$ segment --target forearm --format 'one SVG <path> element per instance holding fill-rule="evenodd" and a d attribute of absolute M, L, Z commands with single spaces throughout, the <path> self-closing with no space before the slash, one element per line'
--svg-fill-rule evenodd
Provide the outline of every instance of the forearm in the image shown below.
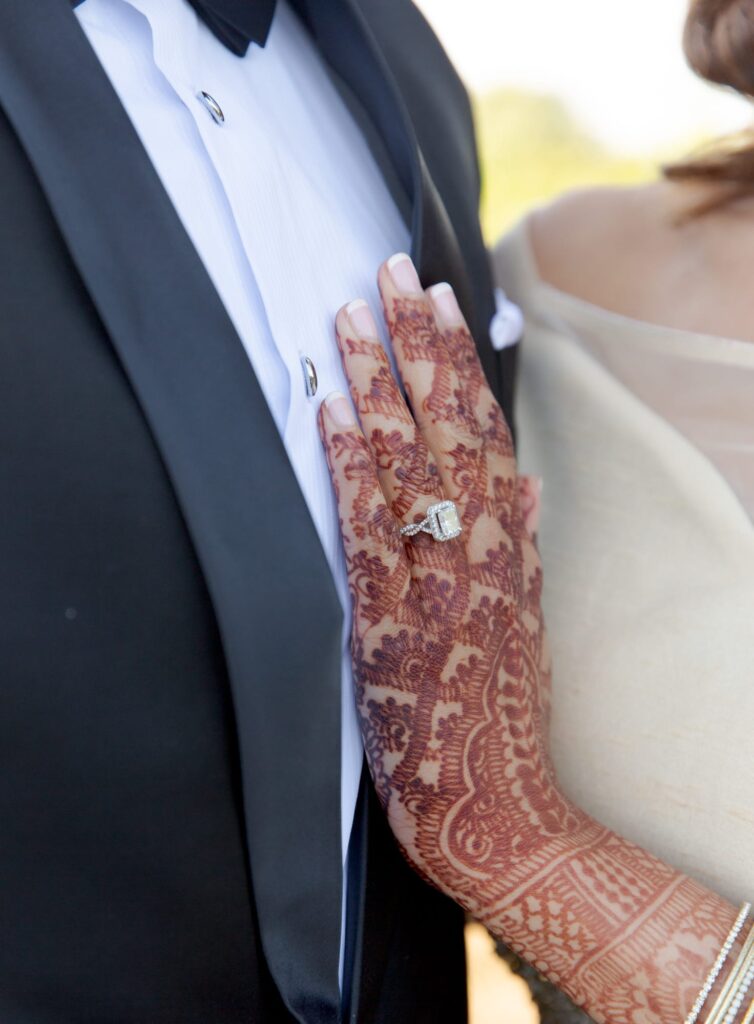
<path fill-rule="evenodd" d="M 515 881 L 504 897 L 486 906 L 480 915 L 492 932 L 585 1008 L 595 1020 L 620 1024 L 678 1024 L 686 1018 L 738 914 L 734 906 L 615 834 L 582 815 L 582 827 L 570 845 L 564 844 L 555 858 L 549 851 L 547 864 Z"/>

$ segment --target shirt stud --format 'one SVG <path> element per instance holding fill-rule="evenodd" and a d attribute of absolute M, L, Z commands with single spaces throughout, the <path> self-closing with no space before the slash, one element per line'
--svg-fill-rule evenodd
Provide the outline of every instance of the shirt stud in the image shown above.
<path fill-rule="evenodd" d="M 205 91 L 200 91 L 197 95 L 217 125 L 222 125 L 225 121 L 225 117 L 222 109 L 216 100 L 210 94 Z"/>
<path fill-rule="evenodd" d="M 304 377 L 306 392 L 308 397 L 313 397 L 316 395 L 318 384 L 317 372 L 313 362 L 308 356 L 301 356 L 301 362 L 304 373 Z"/>

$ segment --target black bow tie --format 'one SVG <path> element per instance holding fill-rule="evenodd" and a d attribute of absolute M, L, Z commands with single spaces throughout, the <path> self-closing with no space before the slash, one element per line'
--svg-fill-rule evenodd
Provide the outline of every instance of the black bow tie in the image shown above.
<path fill-rule="evenodd" d="M 271 25 L 277 0 L 187 0 L 219 40 L 235 54 L 241 56 L 245 54 L 251 41 L 264 47 Z M 73 8 L 78 6 L 83 0 L 71 0 Z"/>
<path fill-rule="evenodd" d="M 263 47 L 269 32 L 277 0 L 187 0 L 220 41 L 239 57 L 245 54 L 251 41 Z"/>

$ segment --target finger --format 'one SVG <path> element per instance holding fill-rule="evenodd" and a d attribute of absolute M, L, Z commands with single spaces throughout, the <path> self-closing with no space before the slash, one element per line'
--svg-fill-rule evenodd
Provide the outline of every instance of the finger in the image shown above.
<path fill-rule="evenodd" d="M 376 324 L 367 304 L 360 299 L 341 310 L 336 319 L 336 331 L 344 368 L 361 425 L 375 462 L 381 487 L 394 516 L 402 523 L 407 524 L 424 518 L 428 505 L 443 498 L 437 467 L 403 397 L 391 369 L 385 349 L 379 339 Z"/>
<path fill-rule="evenodd" d="M 477 349 L 453 290 L 449 284 L 441 283 L 429 289 L 428 294 L 438 326 L 443 335 L 449 356 L 453 364 L 468 403 L 475 411 L 485 446 L 490 452 L 495 452 L 508 461 L 508 473 L 515 474 L 514 452 L 511 433 L 482 368 Z"/>
<path fill-rule="evenodd" d="M 512 437 L 501 408 L 491 389 L 480 363 L 478 353 L 452 288 L 444 283 L 428 290 L 437 325 L 442 330 L 448 350 L 470 405 L 475 409 L 483 440 L 488 477 L 486 509 L 490 518 L 496 518 L 508 541 L 521 558 L 532 599 L 532 607 L 536 610 L 541 579 L 541 566 L 537 544 L 541 483 L 536 477 L 518 478 Z"/>
<path fill-rule="evenodd" d="M 483 494 L 483 507 L 489 519 L 497 522 L 512 543 L 524 532 L 518 497 L 517 467 L 511 434 L 501 409 L 485 377 L 474 341 L 468 328 L 452 288 L 447 284 L 439 284 L 428 290 L 434 314 L 467 401 L 475 410 L 480 427 L 483 455 L 479 465 L 483 468 L 476 494 Z M 525 537 L 525 544 L 532 543 Z"/>
<path fill-rule="evenodd" d="M 446 494 L 458 504 L 462 515 L 467 513 L 469 504 L 486 491 L 481 458 L 482 432 L 474 411 L 463 389 L 429 299 L 421 289 L 418 276 L 408 256 L 400 253 L 381 267 L 378 278 L 382 300 L 396 358 L 417 424 L 435 458 Z"/>
<path fill-rule="evenodd" d="M 360 629 L 380 621 L 407 596 L 410 579 L 410 567 L 395 518 L 388 508 L 378 479 L 374 458 L 357 423 L 349 399 L 335 391 L 325 399 L 320 408 L 319 425 L 336 498 L 345 553 L 350 588 L 354 604 L 354 620 Z"/>

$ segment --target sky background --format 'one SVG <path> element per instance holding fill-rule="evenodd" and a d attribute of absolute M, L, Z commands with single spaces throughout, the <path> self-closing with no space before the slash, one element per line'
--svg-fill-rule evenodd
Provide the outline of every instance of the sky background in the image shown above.
<path fill-rule="evenodd" d="M 621 155 L 672 150 L 704 136 L 721 134 L 747 123 L 751 111 L 747 102 L 698 81 L 687 68 L 681 50 L 681 33 L 688 0 L 569 0 L 415 0 L 434 27 L 468 86 L 479 93 L 504 85 L 557 94 L 598 138 Z"/>

